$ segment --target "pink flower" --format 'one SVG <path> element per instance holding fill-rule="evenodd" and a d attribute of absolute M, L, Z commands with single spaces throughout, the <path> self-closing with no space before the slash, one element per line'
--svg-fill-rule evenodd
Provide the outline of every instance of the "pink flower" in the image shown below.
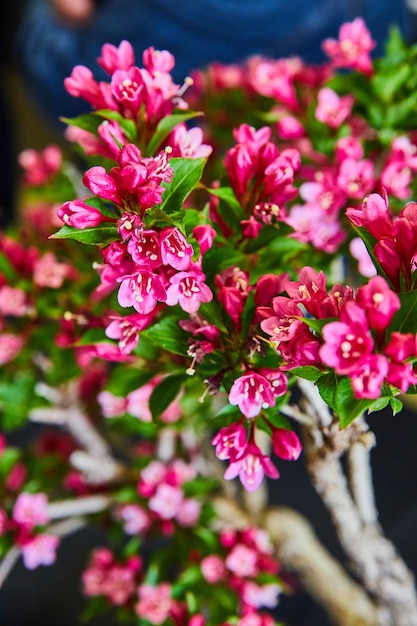
<path fill-rule="evenodd" d="M 106 596 L 111 603 L 120 606 L 126 603 L 132 596 L 135 590 L 135 571 L 123 565 L 115 564 L 114 563 L 106 573 L 102 586 L 101 593 Z"/>
<path fill-rule="evenodd" d="M 179 304 L 184 311 L 191 314 L 197 312 L 201 303 L 211 301 L 213 297 L 212 292 L 205 282 L 205 275 L 201 271 L 193 269 L 187 272 L 183 271 L 174 274 L 170 279 L 170 284 L 166 293 L 166 304 L 172 306 Z"/>
<path fill-rule="evenodd" d="M 172 147 L 171 157 L 194 158 L 209 157 L 213 150 L 212 146 L 203 143 L 203 130 L 197 126 L 188 130 L 185 124 L 180 124 L 175 127 L 168 140 L 168 144 Z"/>
<path fill-rule="evenodd" d="M 201 510 L 201 503 L 194 498 L 185 498 L 181 503 L 176 515 L 176 519 L 179 525 L 186 527 L 192 527 L 196 525 L 200 516 Z"/>
<path fill-rule="evenodd" d="M 377 43 L 372 39 L 369 31 L 366 27 L 363 19 L 359 17 L 350 22 L 342 24 L 339 30 L 339 40 L 329 39 L 325 40 L 322 45 L 324 51 L 330 58 L 335 67 L 343 67 L 355 69 L 366 74 L 372 74 L 372 62 L 370 57 L 370 53 Z"/>
<path fill-rule="evenodd" d="M 46 524 L 49 520 L 47 509 L 48 502 L 47 497 L 44 493 L 30 493 L 22 492 L 17 498 L 13 508 L 13 517 L 14 521 L 23 526 L 30 528 L 40 525 Z"/>
<path fill-rule="evenodd" d="M 360 399 L 364 398 L 373 399 L 379 398 L 381 394 L 381 389 L 384 379 L 388 372 L 388 361 L 385 356 L 378 354 L 371 354 L 361 363 L 357 366 L 351 376 L 351 384 L 356 398 Z"/>
<path fill-rule="evenodd" d="M 337 179 L 337 183 L 342 191 L 349 197 L 360 199 L 370 192 L 375 185 L 374 163 L 369 159 L 357 160 L 353 158 L 347 158 L 340 164 L 339 173 Z"/>
<path fill-rule="evenodd" d="M 19 165 L 25 170 L 24 179 L 25 184 L 35 186 L 47 184 L 52 177 L 60 170 L 62 163 L 62 151 L 59 146 L 52 144 L 41 151 L 37 151 L 33 149 L 28 149 L 24 150 L 19 154 L 18 159 Z"/>
<path fill-rule="evenodd" d="M 165 483 L 162 483 L 157 486 L 155 493 L 149 501 L 149 508 L 161 518 L 166 520 L 175 518 L 183 501 L 184 498 L 182 489 L 170 485 Z"/>
<path fill-rule="evenodd" d="M 206 580 L 209 584 L 214 584 L 225 579 L 226 573 L 226 567 L 224 561 L 220 556 L 214 554 L 206 557 L 200 562 L 200 566 L 202 574 Z"/>
<path fill-rule="evenodd" d="M 275 608 L 277 606 L 282 589 L 280 585 L 273 583 L 263 585 L 259 585 L 251 581 L 249 581 L 244 583 L 242 594 L 244 603 L 254 608 L 258 608 L 265 607 L 271 609 Z"/>
<path fill-rule="evenodd" d="M 272 435 L 272 444 L 274 453 L 280 458 L 286 460 L 297 460 L 302 452 L 302 445 L 297 434 L 293 431 L 281 428 L 274 428 Z"/>
<path fill-rule="evenodd" d="M 225 560 L 226 567 L 233 573 L 241 577 L 255 577 L 258 573 L 258 568 L 257 564 L 258 558 L 257 552 L 251 547 L 246 546 L 242 543 L 237 543 L 232 549 Z"/>
<path fill-rule="evenodd" d="M 118 295 L 118 302 L 123 307 L 128 307 L 132 306 L 137 312 L 143 315 L 147 315 L 155 309 L 158 301 L 163 302 L 167 300 L 167 294 L 159 276 L 145 269 L 146 270 L 139 270 L 129 275 L 117 279 L 120 284 Z"/>
<path fill-rule="evenodd" d="M 263 376 L 255 372 L 250 372 L 238 378 L 234 382 L 230 390 L 228 398 L 231 405 L 238 405 L 242 413 L 249 419 L 254 417 L 260 413 L 263 408 L 267 408 L 275 406 L 275 397 L 273 388 L 270 382 Z"/>
<path fill-rule="evenodd" d="M 2 285 L 0 288 L 0 315 L 5 316 L 15 316 L 20 317 L 24 315 L 29 311 L 24 290 L 19 287 L 12 287 L 8 285 Z"/>
<path fill-rule="evenodd" d="M 120 506 L 117 513 L 117 517 L 123 522 L 123 528 L 125 533 L 129 535 L 143 534 L 147 531 L 151 523 L 151 519 L 147 511 L 139 505 L 133 504 L 126 504 Z"/>
<path fill-rule="evenodd" d="M 122 317 L 118 315 L 109 315 L 110 322 L 105 330 L 106 336 L 112 339 L 118 340 L 118 346 L 121 352 L 125 354 L 130 354 L 135 348 L 139 341 L 139 335 L 140 331 L 150 326 L 157 312 L 158 306 L 151 313 L 144 315 L 145 314 L 136 313 Z"/>
<path fill-rule="evenodd" d="M 16 358 L 21 351 L 25 343 L 25 339 L 20 335 L 16 335 L 12 333 L 0 333 L 0 365 L 3 365 L 11 361 Z"/>
<path fill-rule="evenodd" d="M 161 249 L 161 255 L 162 261 L 165 265 L 169 265 L 175 269 L 181 271 L 185 271 L 190 267 L 193 254 L 193 248 L 182 233 L 176 228 L 169 227 L 162 230 L 159 234 L 159 238 Z"/>
<path fill-rule="evenodd" d="M 161 583 L 155 586 L 144 583 L 138 588 L 139 600 L 135 606 L 135 611 L 138 616 L 157 626 L 163 623 L 168 618 L 173 602 L 171 598 L 171 586 L 167 583 Z"/>
<path fill-rule="evenodd" d="M 241 454 L 232 460 L 224 475 L 225 480 L 230 480 L 238 476 L 243 486 L 249 491 L 255 491 L 261 484 L 265 475 L 274 478 L 279 478 L 279 473 L 275 466 L 267 455 L 263 455 L 260 449 L 253 443 L 249 443 Z"/>
<path fill-rule="evenodd" d="M 373 349 L 373 341 L 369 331 L 368 323 L 365 311 L 354 302 L 352 301 L 346 303 L 345 307 L 341 314 L 341 321 L 331 322 L 323 327 L 323 333 L 324 343 L 320 350 L 320 356 L 324 363 L 329 366 L 334 368 L 337 373 L 342 374 L 354 374 L 358 367 L 367 361 Z"/>
<path fill-rule="evenodd" d="M 127 250 L 135 263 L 143 268 L 147 268 L 151 270 L 158 268 L 162 264 L 161 249 L 158 233 L 154 230 L 141 230 L 136 233 L 133 233 L 128 242 L 127 246 Z M 125 221 L 124 226 L 125 228 L 129 222 L 129 221 Z"/>
<path fill-rule="evenodd" d="M 351 207 L 346 210 L 346 217 L 356 226 L 365 228 L 375 239 L 379 239 L 392 236 L 392 220 L 388 211 L 387 197 L 372 193 L 363 200 L 361 208 L 353 208 Z"/>
<path fill-rule="evenodd" d="M 101 223 L 115 221 L 104 215 L 97 209 L 81 200 L 73 200 L 65 203 L 57 209 L 57 214 L 64 224 L 79 229 L 91 228 L 97 226 Z"/>
<path fill-rule="evenodd" d="M 36 568 L 40 565 L 50 565 L 54 563 L 56 558 L 56 550 L 60 542 L 59 537 L 45 533 L 43 534 L 36 535 L 22 545 L 22 551 L 23 561 L 26 568 L 31 570 Z"/>
<path fill-rule="evenodd" d="M 204 255 L 206 251 L 212 247 L 213 241 L 217 234 L 216 230 L 209 224 L 201 224 L 194 227 L 192 233 L 199 245 L 201 254 Z"/>
<path fill-rule="evenodd" d="M 76 278 L 76 270 L 68 263 L 58 261 L 54 253 L 52 252 L 47 252 L 35 262 L 34 267 L 33 280 L 34 284 L 40 287 L 47 287 L 55 289 L 59 289 L 66 278 Z"/>
<path fill-rule="evenodd" d="M 107 43 L 102 46 L 101 55 L 97 60 L 97 64 L 110 75 L 111 75 L 118 69 L 128 70 L 135 62 L 134 50 L 131 44 L 126 40 L 122 40 L 118 47 L 111 44 Z"/>
<path fill-rule="evenodd" d="M 371 277 L 376 275 L 376 268 L 362 239 L 355 237 L 350 241 L 349 246 L 349 250 L 351 254 L 358 262 L 358 269 L 361 274 L 366 277 Z"/>
<path fill-rule="evenodd" d="M 246 432 L 241 423 L 233 423 L 228 426 L 221 428 L 212 440 L 212 443 L 215 447 L 215 452 L 218 459 L 223 460 L 237 457 L 243 452 L 246 447 Z"/>
<path fill-rule="evenodd" d="M 362 286 L 357 290 L 356 301 L 366 311 L 369 322 L 371 328 L 380 331 L 385 330 L 389 325 L 395 313 L 401 306 L 399 298 L 396 293 L 391 290 L 383 277 L 379 276 L 375 276 L 370 279 L 367 285 Z"/>
<path fill-rule="evenodd" d="M 316 118 L 333 129 L 339 128 L 344 121 L 348 118 L 351 113 L 352 107 L 355 99 L 351 95 L 339 96 L 333 89 L 324 86 L 318 93 L 318 104 L 315 113 Z"/>
<path fill-rule="evenodd" d="M 104 417 L 109 418 L 117 417 L 121 416 L 125 414 L 127 410 L 127 402 L 126 398 L 117 396 L 108 391 L 104 390 L 98 394 L 97 399 Z"/>

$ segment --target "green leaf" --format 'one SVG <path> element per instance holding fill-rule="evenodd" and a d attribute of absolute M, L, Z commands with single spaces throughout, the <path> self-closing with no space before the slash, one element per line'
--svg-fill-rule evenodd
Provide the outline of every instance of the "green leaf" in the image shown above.
<path fill-rule="evenodd" d="M 29 372 L 19 372 L 12 381 L 0 383 L 0 393 L 1 429 L 7 430 L 11 430 L 20 426 L 26 421 L 34 394 L 34 379 Z"/>
<path fill-rule="evenodd" d="M 417 331 L 417 291 L 410 291 L 397 294 L 400 300 L 401 307 L 395 314 L 389 328 L 389 332 L 416 333 Z"/>
<path fill-rule="evenodd" d="M 139 388 L 148 382 L 154 375 L 152 372 L 140 370 L 132 367 L 129 368 L 124 365 L 121 367 L 114 367 L 110 374 L 110 378 L 106 385 L 106 390 L 117 396 L 124 397 L 131 392 Z"/>
<path fill-rule="evenodd" d="M 163 195 L 163 199 L 160 208 L 168 215 L 181 209 L 184 201 L 187 197 L 200 181 L 206 162 L 205 158 L 173 158 L 168 162 L 174 171 L 173 181 L 170 183 L 162 183 L 166 190 Z"/>
<path fill-rule="evenodd" d="M 387 103 L 391 101 L 398 90 L 407 80 L 412 70 L 410 66 L 404 63 L 403 65 L 390 67 L 384 71 L 375 75 L 372 81 L 373 86 L 376 93 L 381 100 Z"/>
<path fill-rule="evenodd" d="M 390 397 L 389 400 L 390 405 L 394 416 L 402 411 L 403 405 L 403 404 L 399 398 L 395 397 Z"/>
<path fill-rule="evenodd" d="M 151 157 L 162 144 L 164 140 L 168 137 L 171 132 L 178 124 L 183 123 L 189 120 L 204 115 L 200 112 L 178 110 L 160 120 L 154 133 L 146 148 L 146 155 Z"/>
<path fill-rule="evenodd" d="M 315 382 L 323 375 L 323 371 L 315 366 L 302 366 L 291 369 L 291 373 L 301 378 Z"/>
<path fill-rule="evenodd" d="M 155 388 L 152 393 L 149 400 L 149 406 L 154 419 L 160 416 L 175 399 L 178 395 L 184 384 L 189 378 L 186 374 L 175 374 L 177 375 L 168 376 L 161 381 Z"/>
<path fill-rule="evenodd" d="M 391 399 L 385 396 L 375 399 L 359 399 L 355 398 L 351 384 L 350 378 L 342 378 L 337 385 L 335 393 L 335 411 L 339 418 L 340 427 L 346 428 L 352 421 L 361 415 L 366 411 L 371 412 L 381 410 L 387 406 Z"/>
<path fill-rule="evenodd" d="M 324 401 L 331 409 L 335 409 L 335 400 L 334 400 L 338 383 L 338 378 L 334 372 L 330 372 L 320 377 L 316 382 L 319 392 L 321 396 Z"/>
<path fill-rule="evenodd" d="M 69 226 L 65 225 L 57 232 L 50 236 L 51 239 L 73 239 L 82 243 L 92 245 L 103 244 L 107 244 L 119 239 L 118 232 L 115 223 L 105 222 L 96 227 L 87 228 L 82 230 Z"/>
<path fill-rule="evenodd" d="M 161 320 L 142 332 L 143 336 L 150 340 L 155 344 L 168 351 L 178 355 L 187 356 L 188 340 L 189 335 L 184 331 L 181 328 L 178 323 L 179 319 L 178 317 L 170 316 Z"/>
<path fill-rule="evenodd" d="M 236 221 L 240 222 L 245 216 L 244 211 L 240 203 L 237 199 L 232 188 L 228 187 L 211 188 L 207 187 L 206 191 L 220 199 L 231 211 Z M 226 216 L 222 214 L 222 218 Z"/>

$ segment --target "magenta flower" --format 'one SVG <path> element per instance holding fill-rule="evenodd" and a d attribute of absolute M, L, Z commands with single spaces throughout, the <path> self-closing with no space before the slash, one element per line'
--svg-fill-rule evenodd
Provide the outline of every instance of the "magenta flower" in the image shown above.
<path fill-rule="evenodd" d="M 359 288 L 356 295 L 356 302 L 366 311 L 369 322 L 371 328 L 380 331 L 384 330 L 389 326 L 396 311 L 400 309 L 401 304 L 399 298 L 396 293 L 391 290 L 383 277 L 376 276 L 371 278 L 367 284 Z"/>
<path fill-rule="evenodd" d="M 382 196 L 376 193 L 372 193 L 364 199 L 360 209 L 349 207 L 346 211 L 347 218 L 356 226 L 365 228 L 371 235 L 377 239 L 385 237 L 392 237 L 392 220 L 388 210 L 388 206 L 386 196 Z"/>
<path fill-rule="evenodd" d="M 263 376 L 256 372 L 249 372 L 235 380 L 230 390 L 228 398 L 231 405 L 238 405 L 242 413 L 249 419 L 254 417 L 260 413 L 263 408 L 267 408 L 275 406 L 275 397 L 273 388 L 270 382 Z"/>
<path fill-rule="evenodd" d="M 182 271 L 175 274 L 170 278 L 170 284 L 166 293 L 166 304 L 172 306 L 179 304 L 182 309 L 188 313 L 195 313 L 199 308 L 201 303 L 211 301 L 213 297 L 212 292 L 205 282 L 205 275 L 201 272 L 197 270 L 192 270 L 187 272 Z"/>
<path fill-rule="evenodd" d="M 155 308 L 158 301 L 165 302 L 167 298 L 167 294 L 159 276 L 147 270 L 139 270 L 136 272 L 118 279 L 120 283 L 118 294 L 118 301 L 121 307 L 128 307 L 132 306 L 140 314 L 146 315 L 152 312 Z"/>
<path fill-rule="evenodd" d="M 369 331 L 368 323 L 365 311 L 354 302 L 350 301 L 346 303 L 341 315 L 341 321 L 331 322 L 323 327 L 323 333 L 324 343 L 320 350 L 320 357 L 325 364 L 335 369 L 338 374 L 354 374 L 358 367 L 366 362 L 372 351 L 373 347 L 373 341 Z"/>
<path fill-rule="evenodd" d="M 193 248 L 184 235 L 176 228 L 169 227 L 164 229 L 159 233 L 159 237 L 162 261 L 165 265 L 169 265 L 179 271 L 185 271 L 190 267 L 193 254 Z"/>
<path fill-rule="evenodd" d="M 297 434 L 293 431 L 281 428 L 274 428 L 272 436 L 272 442 L 274 453 L 280 458 L 286 460 L 297 460 L 301 454 L 302 448 L 301 442 Z"/>
<path fill-rule="evenodd" d="M 97 63 L 107 74 L 111 75 L 118 69 L 128 70 L 135 62 L 134 50 L 131 44 L 126 40 L 122 40 L 118 47 L 108 43 L 105 43 L 102 47 L 101 52 L 101 56 L 97 59 Z"/>
<path fill-rule="evenodd" d="M 275 479 L 279 477 L 279 472 L 267 455 L 263 455 L 260 449 L 253 443 L 249 443 L 240 456 L 232 460 L 224 475 L 225 480 L 230 480 L 238 476 L 243 486 L 249 491 L 255 491 L 261 484 L 265 475 Z"/>
<path fill-rule="evenodd" d="M 237 457 L 243 452 L 246 447 L 247 442 L 246 439 L 246 432 L 241 423 L 233 423 L 220 429 L 220 431 L 216 434 L 212 440 L 212 443 L 215 447 L 215 452 L 218 459 L 223 460 Z"/>
<path fill-rule="evenodd" d="M 83 200 L 74 200 L 65 203 L 57 209 L 57 216 L 67 225 L 79 229 L 91 228 L 105 222 L 115 222 L 117 221 L 104 215 L 97 209 L 88 205 Z"/>
<path fill-rule="evenodd" d="M 153 230 L 142 230 L 130 237 L 127 246 L 127 250 L 135 263 L 143 268 L 156 269 L 162 264 L 161 249 L 158 233 Z"/>
<path fill-rule="evenodd" d="M 378 354 L 371 354 L 361 363 L 357 366 L 351 376 L 351 384 L 356 398 L 360 399 L 364 398 L 371 399 L 376 399 L 380 397 L 382 385 L 388 372 L 388 361 L 385 356 Z"/>

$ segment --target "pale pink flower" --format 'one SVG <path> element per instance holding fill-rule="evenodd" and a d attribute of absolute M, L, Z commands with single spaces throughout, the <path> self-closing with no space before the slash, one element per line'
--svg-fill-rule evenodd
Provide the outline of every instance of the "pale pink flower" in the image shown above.
<path fill-rule="evenodd" d="M 75 277 L 75 271 L 69 263 L 58 261 L 54 253 L 52 252 L 47 252 L 35 262 L 34 267 L 33 280 L 34 284 L 40 287 L 47 287 L 55 289 L 59 289 L 62 285 L 65 279 L 71 277 Z"/>
<path fill-rule="evenodd" d="M 249 443 L 243 452 L 237 457 L 232 458 L 229 466 L 223 475 L 226 480 L 230 480 L 238 476 L 242 484 L 248 492 L 255 491 L 261 484 L 265 475 L 275 479 L 279 477 L 279 472 L 267 455 L 262 454 L 262 451 L 253 443 Z"/>
<path fill-rule="evenodd" d="M 365 228 L 375 239 L 379 239 L 392 236 L 392 220 L 388 210 L 387 196 L 373 193 L 364 199 L 360 208 L 349 207 L 346 211 L 347 218 L 356 226 Z"/>
<path fill-rule="evenodd" d="M 97 395 L 97 400 L 100 406 L 101 410 L 103 416 L 107 418 L 119 417 L 125 414 L 127 410 L 127 402 L 126 398 L 117 396 L 108 391 L 104 390 Z"/>
<path fill-rule="evenodd" d="M 149 508 L 161 518 L 166 520 L 175 518 L 183 501 L 184 497 L 182 489 L 165 483 L 162 483 L 158 485 L 154 494 L 149 501 Z"/>
<path fill-rule="evenodd" d="M 36 535 L 22 545 L 22 555 L 24 564 L 26 568 L 31 570 L 36 568 L 41 565 L 50 565 L 54 563 L 56 559 L 56 551 L 60 541 L 58 537 L 53 535 L 44 533 L 42 534 Z"/>
<path fill-rule="evenodd" d="M 226 567 L 224 561 L 221 557 L 216 554 L 212 554 L 202 559 L 200 563 L 201 572 L 204 577 L 209 584 L 214 584 L 223 580 L 227 574 Z"/>
<path fill-rule="evenodd" d="M 150 381 L 137 389 L 129 393 L 126 398 L 127 406 L 127 410 L 129 413 L 143 422 L 152 422 L 152 414 L 149 407 L 149 400 L 151 395 L 155 388 L 155 382 Z"/>
<path fill-rule="evenodd" d="M 135 504 L 125 504 L 120 506 L 117 512 L 117 516 L 123 523 L 124 532 L 129 535 L 144 534 L 150 526 L 151 522 L 150 516 L 146 510 L 140 506 Z"/>
<path fill-rule="evenodd" d="M 0 315 L 7 316 L 15 316 L 19 317 L 25 315 L 28 311 L 28 306 L 26 300 L 26 295 L 22 288 L 16 287 L 12 287 L 8 285 L 2 285 L 0 288 Z"/>
<path fill-rule="evenodd" d="M 239 543 L 234 545 L 232 549 L 225 559 L 225 564 L 228 570 L 240 577 L 255 577 L 259 572 L 257 563 L 258 561 L 258 553 L 252 548 L 247 546 L 242 543 Z"/>
<path fill-rule="evenodd" d="M 199 127 L 195 127 L 188 129 L 185 124 L 180 124 L 175 127 L 168 140 L 168 144 L 172 147 L 171 159 L 173 157 L 192 158 L 206 158 L 212 153 L 213 149 L 211 145 L 205 144 L 203 142 L 203 130 Z"/>
<path fill-rule="evenodd" d="M 318 94 L 318 103 L 315 112 L 316 119 L 333 129 L 339 128 L 342 124 L 350 115 L 354 101 L 354 99 L 352 95 L 339 96 L 335 91 L 328 87 L 323 87 Z"/>
<path fill-rule="evenodd" d="M 144 583 L 138 587 L 139 600 L 135 606 L 135 611 L 138 616 L 157 626 L 163 623 L 168 617 L 173 604 L 171 597 L 171 586 L 167 583 L 161 583 L 155 586 Z"/>
<path fill-rule="evenodd" d="M 145 497 L 148 497 L 154 493 L 158 485 L 164 481 L 167 471 L 166 466 L 161 462 L 157 460 L 153 460 L 141 471 L 138 489 L 139 493 Z"/>
<path fill-rule="evenodd" d="M 179 524 L 184 527 L 193 527 L 197 523 L 200 516 L 201 510 L 201 503 L 194 498 L 184 498 L 181 503 L 176 514 L 176 519 Z"/>
<path fill-rule="evenodd" d="M 24 492 L 19 494 L 14 505 L 12 514 L 14 521 L 23 526 L 32 528 L 38 525 L 45 525 L 49 520 L 49 516 L 47 510 L 48 500 L 46 494 L 42 493 L 28 493 Z"/>
<path fill-rule="evenodd" d="M 271 609 L 275 608 L 279 601 L 279 595 L 281 594 L 282 590 L 281 586 L 275 583 L 273 583 L 262 585 L 257 584 L 252 581 L 248 581 L 243 585 L 242 596 L 244 603 L 249 605 L 254 608 L 259 608 L 263 607 Z"/>
<path fill-rule="evenodd" d="M 160 276 L 146 269 L 141 269 L 129 275 L 126 275 L 117 279 L 120 284 L 118 295 L 118 302 L 123 307 L 132 307 L 140 314 L 146 315 L 152 312 L 157 305 L 157 302 L 168 302 L 168 295 L 162 283 Z"/>
<path fill-rule="evenodd" d="M 260 413 L 263 408 L 267 408 L 275 406 L 275 395 L 271 383 L 263 376 L 256 372 L 250 372 L 238 378 L 234 382 L 230 390 L 228 398 L 231 405 L 238 405 L 242 413 L 249 419 L 254 417 Z"/>
<path fill-rule="evenodd" d="M 351 22 L 342 24 L 339 30 L 339 40 L 329 38 L 324 41 L 322 45 L 323 49 L 330 59 L 335 67 L 341 67 L 352 68 L 369 75 L 372 73 L 372 61 L 370 57 L 370 53 L 376 45 L 376 42 L 372 39 L 363 19 L 360 16 Z"/>
<path fill-rule="evenodd" d="M 349 244 L 349 248 L 350 252 L 354 258 L 358 261 L 358 269 L 361 275 L 367 277 L 371 277 L 376 275 L 376 268 L 362 239 L 358 237 L 356 237 L 351 240 Z"/>
<path fill-rule="evenodd" d="M 337 179 L 337 183 L 342 191 L 349 197 L 360 199 L 370 192 L 375 185 L 376 181 L 374 171 L 374 163 L 369 159 L 357 160 L 353 158 L 347 158 L 340 164 L 339 173 Z"/>
<path fill-rule="evenodd" d="M 205 274 L 197 269 L 193 269 L 187 272 L 183 271 L 174 274 L 170 279 L 170 283 L 166 293 L 166 304 L 172 306 L 179 304 L 182 309 L 188 313 L 196 313 L 202 303 L 210 302 L 214 296 L 205 282 Z"/>

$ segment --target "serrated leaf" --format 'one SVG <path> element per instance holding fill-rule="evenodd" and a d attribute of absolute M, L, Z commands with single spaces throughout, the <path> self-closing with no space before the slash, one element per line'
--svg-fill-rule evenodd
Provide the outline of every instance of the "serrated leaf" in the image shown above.
<path fill-rule="evenodd" d="M 146 151 L 146 156 L 152 156 L 155 152 L 162 144 L 176 126 L 189 120 L 204 115 L 201 112 L 189 111 L 184 112 L 180 110 L 179 111 L 175 111 L 171 114 L 161 119 L 152 137 L 147 146 Z"/>
<path fill-rule="evenodd" d="M 82 243 L 92 245 L 103 244 L 107 244 L 119 239 L 118 231 L 114 223 L 106 222 L 96 227 L 83 229 L 82 230 L 69 226 L 65 225 L 57 232 L 50 236 L 50 239 L 72 239 Z"/>
<path fill-rule="evenodd" d="M 200 181 L 206 162 L 205 158 L 173 158 L 168 162 L 174 171 L 173 181 L 170 183 L 162 183 L 166 190 L 163 195 L 163 199 L 160 208 L 168 215 L 177 211 L 182 208 L 184 201 Z"/>

